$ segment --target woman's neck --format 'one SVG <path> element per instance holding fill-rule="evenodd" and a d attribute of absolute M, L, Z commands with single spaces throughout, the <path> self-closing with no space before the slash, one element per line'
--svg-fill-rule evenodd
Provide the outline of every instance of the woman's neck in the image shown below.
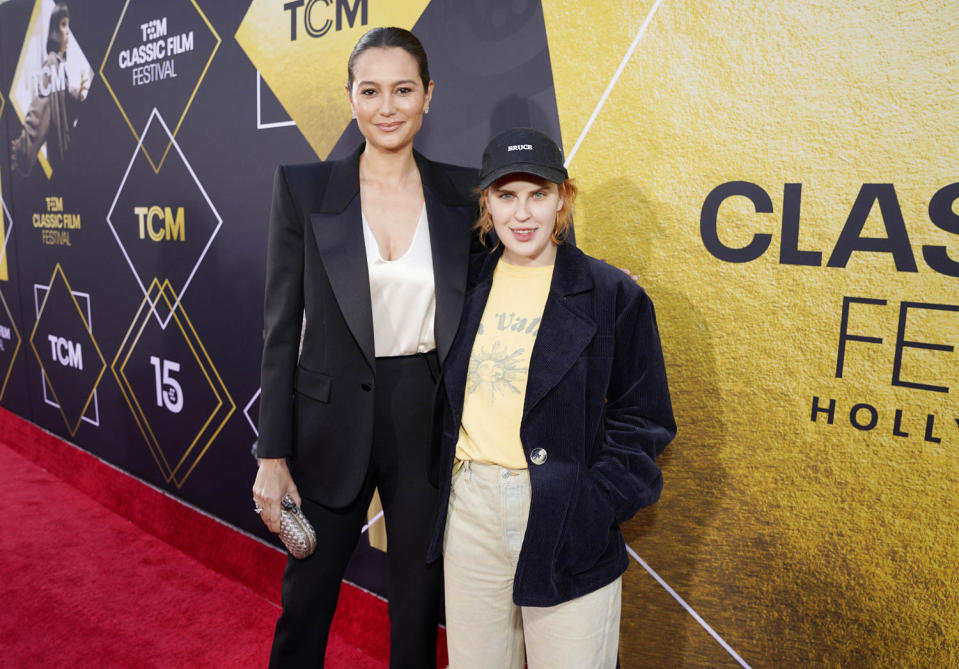
<path fill-rule="evenodd" d="M 360 177 L 361 181 L 373 182 L 379 186 L 390 188 L 401 188 L 408 184 L 410 179 L 419 177 L 411 146 L 396 152 L 383 151 L 367 144 L 360 158 Z"/>

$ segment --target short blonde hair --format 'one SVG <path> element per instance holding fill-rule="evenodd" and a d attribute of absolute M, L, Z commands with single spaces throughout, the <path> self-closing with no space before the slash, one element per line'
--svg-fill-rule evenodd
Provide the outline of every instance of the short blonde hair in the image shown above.
<path fill-rule="evenodd" d="M 558 245 L 564 242 L 572 225 L 573 207 L 578 191 L 573 179 L 567 178 L 562 183 L 557 184 L 559 194 L 563 201 L 563 207 L 557 214 L 550 240 Z M 493 221 L 486 204 L 486 198 L 494 187 L 495 183 L 482 190 L 478 190 L 479 204 L 479 217 L 473 229 L 478 233 L 482 245 L 486 246 L 486 237 L 493 228 Z M 541 179 L 545 183 L 552 183 L 545 179 Z"/>

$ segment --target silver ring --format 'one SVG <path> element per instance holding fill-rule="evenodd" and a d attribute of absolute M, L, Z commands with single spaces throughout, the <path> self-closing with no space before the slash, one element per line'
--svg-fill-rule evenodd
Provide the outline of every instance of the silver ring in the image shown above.
<path fill-rule="evenodd" d="M 254 505 L 253 509 L 255 513 L 260 514 L 262 513 L 263 509 L 254 499 Z"/>

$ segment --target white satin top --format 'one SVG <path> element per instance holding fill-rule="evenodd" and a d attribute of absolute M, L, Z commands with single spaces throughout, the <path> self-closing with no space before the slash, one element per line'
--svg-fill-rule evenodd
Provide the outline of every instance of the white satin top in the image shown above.
<path fill-rule="evenodd" d="M 435 349 L 434 321 L 435 313 L 435 285 L 427 214 L 425 204 L 409 247 L 402 256 L 393 260 L 385 260 L 380 255 L 377 242 L 364 215 L 363 230 L 367 258 L 372 306 L 375 357 L 388 357 L 423 353 Z"/>

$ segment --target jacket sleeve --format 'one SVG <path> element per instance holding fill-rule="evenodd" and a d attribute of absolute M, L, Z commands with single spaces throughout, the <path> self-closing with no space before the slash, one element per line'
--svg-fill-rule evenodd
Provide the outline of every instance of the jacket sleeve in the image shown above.
<path fill-rule="evenodd" d="M 284 167 L 280 166 L 276 171 L 268 234 L 264 314 L 264 341 L 261 370 L 261 386 L 259 428 L 257 455 L 262 458 L 290 457 L 293 453 L 293 381 L 298 359 L 303 313 L 303 249 L 304 239 L 303 220 L 290 194 Z"/>
<path fill-rule="evenodd" d="M 23 122 L 23 128 L 19 136 L 11 142 L 11 170 L 26 176 L 32 170 L 37 160 L 38 152 L 45 141 L 51 125 L 52 107 L 55 99 L 49 96 L 37 96 L 32 99 Z"/>
<path fill-rule="evenodd" d="M 589 493 L 600 496 L 592 502 L 611 513 L 613 523 L 622 523 L 629 519 L 640 509 L 657 501 L 663 488 L 662 473 L 654 461 L 676 434 L 663 356 L 652 302 L 642 289 L 626 291 L 624 307 L 618 311 L 615 324 L 614 354 L 603 419 L 603 441 L 599 455 L 587 472 Z"/>

